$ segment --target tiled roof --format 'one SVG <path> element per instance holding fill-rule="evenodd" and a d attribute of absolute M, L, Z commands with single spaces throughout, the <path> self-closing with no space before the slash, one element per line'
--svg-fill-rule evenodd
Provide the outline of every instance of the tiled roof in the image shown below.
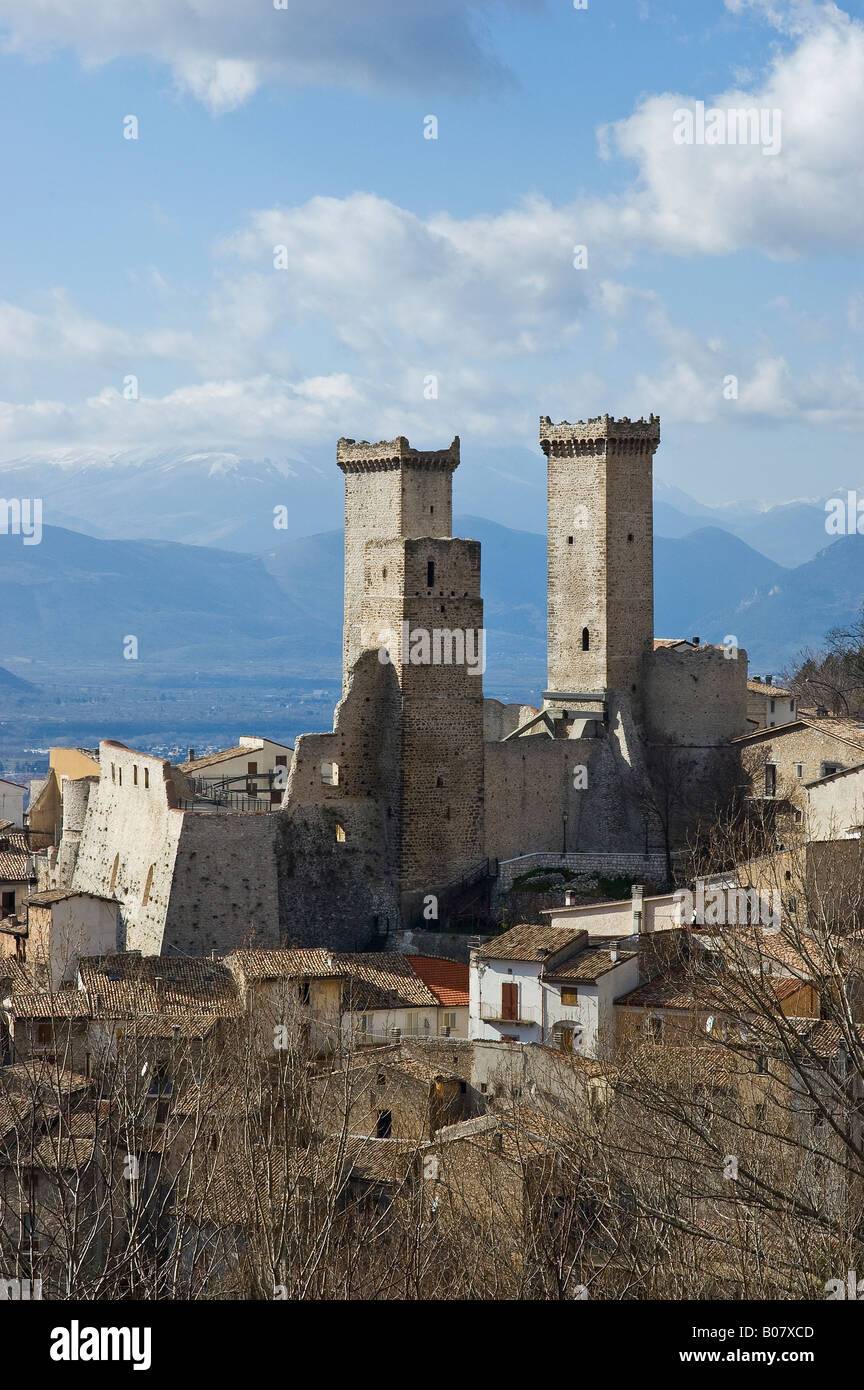
<path fill-rule="evenodd" d="M 386 1010 L 403 1007 L 438 1006 L 438 998 L 418 975 L 406 956 L 395 953 L 369 953 L 333 954 L 333 974 L 344 977 L 343 1002 L 345 1007 L 357 1011 Z"/>
<path fill-rule="evenodd" d="M 665 1008 L 679 1010 L 698 1010 L 711 1009 L 722 1011 L 724 1002 L 724 986 L 734 991 L 736 979 L 734 973 L 727 976 L 706 974 L 696 975 L 683 968 L 657 977 L 615 1000 L 615 1006 L 639 1008 Z M 802 987 L 802 980 L 782 977 L 765 977 L 765 984 L 781 1002 Z M 739 1009 L 739 1003 L 735 1000 L 734 1008 Z"/>
<path fill-rule="evenodd" d="M 117 901 L 104 895 L 77 890 L 65 889 L 54 889 L 29 894 L 27 903 L 38 906 L 49 906 L 57 902 L 77 897 L 93 898 L 102 901 Z"/>
<path fill-rule="evenodd" d="M 480 949 L 479 956 L 484 959 L 517 960 L 539 962 L 571 945 L 579 937 L 587 934 L 584 928 L 564 928 L 545 925 L 520 925 L 507 931 Z"/>
<path fill-rule="evenodd" d="M 445 958 L 421 955 L 409 955 L 407 958 L 418 975 L 437 997 L 442 1005 L 449 1007 L 467 1007 L 469 1002 L 469 968 L 467 963 Z"/>
<path fill-rule="evenodd" d="M 267 751 L 265 750 L 238 745 L 231 748 L 215 752 L 192 760 L 188 760 L 179 764 L 180 769 L 185 772 L 193 772 L 236 758 L 245 756 L 248 760 L 254 761 Z M 276 747 L 283 748 L 289 753 L 293 751 L 290 745 L 275 744 Z"/>
<path fill-rule="evenodd" d="M 86 994 L 79 990 L 62 990 L 56 993 L 46 992 L 20 992 L 12 995 L 10 1005 L 11 1012 L 18 1018 L 85 1018 L 91 1016 Z"/>
<path fill-rule="evenodd" d="M 227 964 L 236 966 L 237 970 L 248 981 L 282 978 L 303 978 L 326 977 L 333 975 L 332 952 L 325 948 L 258 950 L 234 950 L 225 959 Z"/>
<path fill-rule="evenodd" d="M 849 718 L 819 717 L 809 714 L 799 716 L 782 724 L 767 728 L 759 728 L 750 733 L 733 737 L 730 741 L 734 743 L 749 743 L 781 736 L 790 731 L 804 727 L 837 739 L 859 750 L 864 749 L 864 724 L 860 721 Z"/>
<path fill-rule="evenodd" d="M 792 694 L 790 690 L 770 684 L 764 683 L 751 678 L 747 682 L 748 691 L 772 697 L 790 698 Z"/>
<path fill-rule="evenodd" d="M 550 981 L 559 983 L 578 982 L 590 983 L 595 981 L 601 976 L 624 962 L 634 958 L 637 952 L 616 950 L 616 960 L 612 959 L 610 948 L 585 950 L 546 974 L 545 978 Z"/>
<path fill-rule="evenodd" d="M 28 992 L 32 990 L 33 983 L 28 970 L 25 964 L 12 957 L 0 958 L 0 993 L 7 995 L 16 992 Z"/>
<path fill-rule="evenodd" d="M 4 830 L 0 835 L 0 881 L 13 882 L 20 882 L 35 878 L 35 873 L 32 866 L 32 851 L 29 846 L 26 831 Z"/>
<path fill-rule="evenodd" d="M 84 958 L 78 963 L 81 987 L 87 991 L 93 1016 L 113 1017 L 134 1014 L 169 1015 L 173 1013 L 206 1014 L 228 1017 L 240 1013 L 239 997 L 234 977 L 223 962 L 202 958 L 139 956 L 131 954 L 118 954 L 113 956 Z"/>

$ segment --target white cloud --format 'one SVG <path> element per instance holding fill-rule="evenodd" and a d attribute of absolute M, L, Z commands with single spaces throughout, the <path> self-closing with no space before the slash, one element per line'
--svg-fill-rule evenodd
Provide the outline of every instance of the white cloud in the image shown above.
<path fill-rule="evenodd" d="M 501 5 L 539 9 L 540 0 L 385 0 L 365 0 L 361 6 L 341 0 L 287 0 L 280 9 L 270 0 L 140 0 L 129 4 L 103 0 L 1 0 L 0 19 L 7 48 L 38 56 L 66 46 L 74 50 L 87 66 L 132 56 L 150 57 L 169 66 L 180 89 L 189 92 L 215 112 L 235 109 L 267 81 L 318 83 L 389 92 L 417 91 L 418 81 L 440 92 L 462 92 L 466 84 L 498 86 L 509 79 L 490 51 L 477 18 L 479 12 Z"/>
<path fill-rule="evenodd" d="M 864 25 L 831 5 L 797 5 L 792 8 L 760 3 L 762 14 L 798 37 L 797 46 L 775 56 L 763 81 L 747 90 L 728 90 L 721 93 L 668 93 L 647 97 L 631 116 L 601 131 L 601 151 L 633 161 L 637 173 L 630 188 L 618 198 L 597 200 L 587 210 L 592 240 L 603 245 L 667 251 L 676 254 L 726 254 L 752 248 L 774 258 L 835 246 L 859 246 L 864 232 L 864 165 L 859 147 L 864 124 Z M 766 157 L 758 145 L 678 145 L 673 142 L 673 113 L 700 100 L 722 109 L 754 108 L 781 112 L 781 147 L 778 154 Z M 729 7 L 743 10 L 743 2 Z"/>

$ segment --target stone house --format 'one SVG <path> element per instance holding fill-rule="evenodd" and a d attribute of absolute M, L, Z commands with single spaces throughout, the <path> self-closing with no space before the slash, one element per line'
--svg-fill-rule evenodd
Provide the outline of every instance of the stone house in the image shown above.
<path fill-rule="evenodd" d="M 800 716 L 785 724 L 757 730 L 731 739 L 732 746 L 738 751 L 751 784 L 753 806 L 776 822 L 779 833 L 789 835 L 797 825 L 803 830 L 808 800 L 807 784 L 860 763 L 864 757 L 864 729 L 855 719 Z"/>
<path fill-rule="evenodd" d="M 797 702 L 792 692 L 773 683 L 770 674 L 762 677 L 754 676 L 747 681 L 747 721 L 756 728 L 769 728 L 788 723 L 795 719 Z"/>
<path fill-rule="evenodd" d="M 431 1138 L 439 1129 L 473 1113 L 467 1082 L 421 1055 L 409 1055 L 397 1047 L 370 1049 L 347 1059 L 345 1067 L 312 1077 L 313 1124 L 320 1133 L 341 1134 L 420 1141 Z"/>

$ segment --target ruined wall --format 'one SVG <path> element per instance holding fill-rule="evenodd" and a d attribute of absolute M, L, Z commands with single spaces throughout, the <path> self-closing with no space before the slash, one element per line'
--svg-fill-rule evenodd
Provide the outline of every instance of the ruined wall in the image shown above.
<path fill-rule="evenodd" d="M 378 943 L 398 919 L 397 869 L 400 831 L 399 735 L 400 690 L 393 665 L 380 663 L 375 652 L 367 652 L 355 666 L 345 695 L 336 709 L 333 733 L 299 737 L 276 833 L 282 939 L 303 946 L 327 944 L 339 950 L 361 950 Z M 336 783 L 326 782 L 321 765 L 337 766 Z"/>
<path fill-rule="evenodd" d="M 747 654 L 740 649 L 736 658 L 727 657 L 723 648 L 708 645 L 688 647 L 659 648 L 644 660 L 644 717 L 648 739 L 673 742 L 679 746 L 695 748 L 720 745 L 747 731 Z"/>
<path fill-rule="evenodd" d="M 185 813 L 176 855 L 161 948 L 162 954 L 174 952 L 203 956 L 213 950 L 221 953 L 241 945 L 263 948 L 279 946 L 280 940 L 276 846 L 277 814 Z"/>
<path fill-rule="evenodd" d="M 174 807 L 175 799 L 166 761 L 131 751 L 110 740 L 100 744 L 100 779 L 90 794 L 71 887 L 75 890 L 114 898 L 121 903 L 125 947 L 149 954 L 160 953 L 184 813 Z"/>
<path fill-rule="evenodd" d="M 502 741 L 510 734 L 536 716 L 540 712 L 536 707 L 517 703 L 504 704 L 498 700 L 486 698 L 484 702 L 484 740 L 491 742 Z"/>
<path fill-rule="evenodd" d="M 167 762 L 108 741 L 100 746 L 101 775 L 89 798 L 72 885 L 75 890 L 114 898 L 121 904 L 122 946 L 149 954 L 177 951 L 199 954 L 243 944 L 253 932 L 258 945 L 278 945 L 278 898 L 275 855 L 275 816 L 184 813 L 177 806 L 174 771 Z"/>
<path fill-rule="evenodd" d="M 485 745 L 486 808 L 486 855 L 503 860 L 534 852 L 564 850 L 566 812 L 566 852 L 595 851 L 606 853 L 644 854 L 646 830 L 644 813 L 635 798 L 642 770 L 640 741 L 626 701 L 611 701 L 608 732 L 600 738 L 564 739 L 529 736 Z M 575 775 L 578 768 L 587 768 L 587 785 L 582 775 Z"/>

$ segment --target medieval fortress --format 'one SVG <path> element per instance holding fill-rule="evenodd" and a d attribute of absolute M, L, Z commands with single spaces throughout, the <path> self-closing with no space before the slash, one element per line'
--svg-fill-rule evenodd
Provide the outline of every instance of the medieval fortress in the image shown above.
<path fill-rule="evenodd" d="M 61 843 L 48 856 L 38 886 L 114 898 L 120 905 L 124 946 L 148 954 L 224 952 L 238 945 L 325 944 L 340 950 L 373 949 L 406 928 L 443 925 L 472 885 L 506 883 L 516 873 L 539 863 L 630 874 L 659 884 L 665 875 L 664 815 L 658 812 L 658 780 L 682 790 L 674 834 L 683 837 L 718 785 L 716 769 L 747 725 L 747 655 L 684 637 L 654 640 L 652 468 L 660 437 L 658 417 L 633 421 L 603 416 L 578 423 L 539 421 L 548 475 L 548 677 L 540 708 L 483 699 L 484 634 L 480 543 L 452 536 L 452 477 L 461 460 L 458 436 L 446 450 L 418 451 L 403 437 L 377 444 L 340 439 L 336 460 L 345 477 L 345 579 L 343 689 L 331 732 L 300 736 L 288 762 L 284 790 L 267 814 L 235 812 L 208 803 L 185 769 L 107 741 L 100 746 L 100 776 L 67 784 Z"/>

